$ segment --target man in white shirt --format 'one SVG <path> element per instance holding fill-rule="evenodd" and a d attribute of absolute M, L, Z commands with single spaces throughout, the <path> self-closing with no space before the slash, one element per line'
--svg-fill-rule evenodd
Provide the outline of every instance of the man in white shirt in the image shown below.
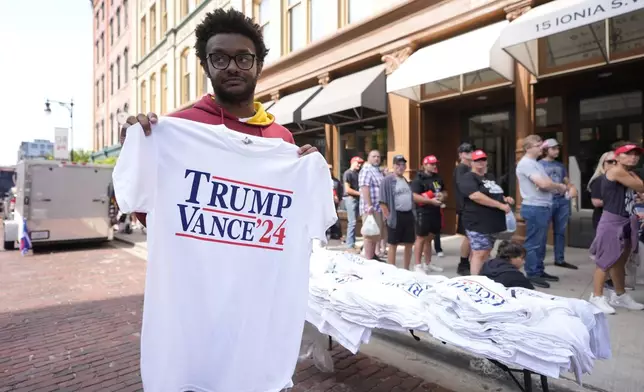
<path fill-rule="evenodd" d="M 523 146 L 525 154 L 516 166 L 516 173 L 522 199 L 520 213 L 526 224 L 526 236 L 524 246 L 526 250 L 525 272 L 532 284 L 538 287 L 546 288 L 550 287 L 549 281 L 557 282 L 559 278 L 546 273 L 544 265 L 548 229 L 551 218 L 552 198 L 552 193 L 566 193 L 567 185 L 553 182 L 548 175 L 543 167 L 537 160 L 542 155 L 542 139 L 537 135 L 529 135 L 524 139 Z"/>

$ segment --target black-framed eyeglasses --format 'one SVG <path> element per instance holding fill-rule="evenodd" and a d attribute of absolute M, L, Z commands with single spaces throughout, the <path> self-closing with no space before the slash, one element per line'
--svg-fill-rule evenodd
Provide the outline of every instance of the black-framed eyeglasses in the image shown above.
<path fill-rule="evenodd" d="M 255 62 L 256 56 L 255 54 L 246 53 L 238 54 L 233 56 L 223 53 L 210 53 L 208 57 L 212 66 L 218 70 L 226 70 L 230 65 L 233 58 L 238 68 L 242 70 L 250 70 L 253 66 Z"/>

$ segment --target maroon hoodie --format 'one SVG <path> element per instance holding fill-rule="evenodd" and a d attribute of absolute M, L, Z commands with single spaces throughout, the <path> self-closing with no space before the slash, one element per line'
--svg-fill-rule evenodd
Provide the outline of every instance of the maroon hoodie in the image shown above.
<path fill-rule="evenodd" d="M 170 114 L 169 117 L 175 117 L 194 121 L 212 125 L 223 125 L 235 131 L 255 136 L 274 138 L 280 138 L 289 143 L 295 144 L 294 139 L 290 131 L 275 122 L 265 125 L 255 125 L 239 121 L 239 118 L 229 113 L 222 108 L 218 106 L 210 94 L 207 94 L 191 108 Z M 148 216 L 144 213 L 135 212 L 138 219 L 144 226 L 147 226 L 146 217 Z"/>
<path fill-rule="evenodd" d="M 271 138 L 280 138 L 289 143 L 294 144 L 294 140 L 290 131 L 275 122 L 265 125 L 257 125 L 239 121 L 239 118 L 229 113 L 223 108 L 219 107 L 211 95 L 207 94 L 192 107 L 169 115 L 171 117 L 175 117 L 213 125 L 223 125 L 232 130 L 250 135 Z"/>

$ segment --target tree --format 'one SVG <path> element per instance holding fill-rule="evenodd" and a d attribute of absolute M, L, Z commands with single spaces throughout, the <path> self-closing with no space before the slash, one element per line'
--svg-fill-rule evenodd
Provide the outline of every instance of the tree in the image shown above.
<path fill-rule="evenodd" d="M 112 157 L 114 156 L 100 159 L 94 161 L 94 163 L 98 164 L 109 165 L 115 165 L 117 160 L 117 157 Z"/>
<path fill-rule="evenodd" d="M 79 149 L 73 151 L 73 161 L 79 163 L 86 163 L 90 161 L 91 159 L 91 152 L 85 150 Z"/>

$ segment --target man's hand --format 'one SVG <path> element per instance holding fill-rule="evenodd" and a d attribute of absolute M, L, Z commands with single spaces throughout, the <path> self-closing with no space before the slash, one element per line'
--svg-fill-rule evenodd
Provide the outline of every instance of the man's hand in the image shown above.
<path fill-rule="evenodd" d="M 152 125 L 158 123 L 158 116 L 154 113 L 148 113 L 147 115 L 143 114 L 139 114 L 136 116 L 130 116 L 122 126 L 120 134 L 120 143 L 123 144 L 126 138 L 127 130 L 131 125 L 140 124 L 142 127 L 145 135 L 148 136 L 151 134 L 152 129 Z"/>
<path fill-rule="evenodd" d="M 508 213 L 511 211 L 510 205 L 508 204 L 501 203 L 500 202 L 499 209 L 503 211 L 507 214 Z"/>
<path fill-rule="evenodd" d="M 506 203 L 510 205 L 514 205 L 515 203 L 514 199 L 511 197 L 505 197 L 504 199 Z"/>
<path fill-rule="evenodd" d="M 316 147 L 309 145 L 311 144 L 307 144 L 299 148 L 298 152 L 299 156 L 303 156 L 317 152 L 318 152 L 318 149 Z"/>
<path fill-rule="evenodd" d="M 578 192 L 575 186 L 571 186 L 568 188 L 569 196 L 572 198 L 576 198 L 578 196 Z"/>

